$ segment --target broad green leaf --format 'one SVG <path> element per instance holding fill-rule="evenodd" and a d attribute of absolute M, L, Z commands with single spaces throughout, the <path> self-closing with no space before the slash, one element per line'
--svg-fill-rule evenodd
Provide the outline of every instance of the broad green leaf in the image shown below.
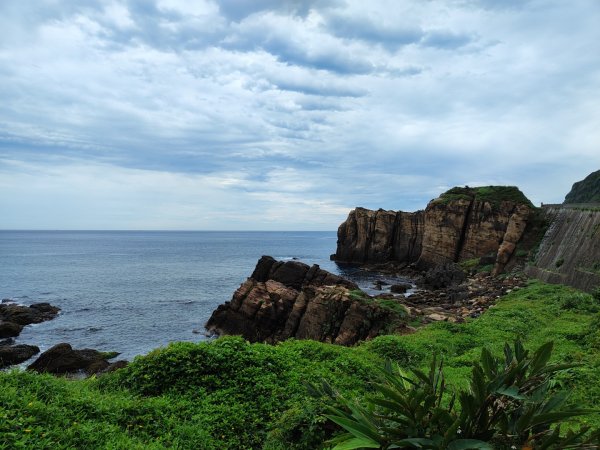
<path fill-rule="evenodd" d="M 495 393 L 513 398 L 519 400 L 525 400 L 528 398 L 527 397 L 520 394 L 519 393 L 519 387 L 514 385 L 512 386 L 506 387 L 502 387 L 496 390 Z"/>
<path fill-rule="evenodd" d="M 344 442 L 339 443 L 331 450 L 352 450 L 364 448 L 381 448 L 380 444 L 374 441 L 354 437 Z"/>
<path fill-rule="evenodd" d="M 494 450 L 494 447 L 488 443 L 483 441 L 472 439 L 462 439 L 451 442 L 446 448 L 446 450 Z"/>

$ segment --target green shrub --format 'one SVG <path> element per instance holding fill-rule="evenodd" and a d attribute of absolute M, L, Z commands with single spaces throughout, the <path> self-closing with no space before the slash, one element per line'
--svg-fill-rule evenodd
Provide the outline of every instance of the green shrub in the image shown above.
<path fill-rule="evenodd" d="M 388 361 L 382 372 L 382 380 L 375 384 L 378 395 L 366 398 L 366 406 L 337 394 L 325 381 L 320 387 L 310 386 L 311 395 L 329 397 L 333 403 L 328 409 L 326 417 L 347 431 L 331 441 L 335 450 L 347 450 L 363 448 L 389 449 L 394 448 L 462 449 L 493 449 L 500 445 L 513 448 L 538 448 L 543 449 L 586 448 L 600 444 L 600 429 L 590 433 L 588 428 L 561 433 L 561 423 L 570 418 L 600 411 L 564 407 L 567 396 L 565 392 L 552 392 L 552 376 L 572 366 L 549 363 L 553 346 L 551 342 L 544 344 L 531 357 L 518 339 L 512 347 L 505 343 L 504 358 L 497 358 L 484 347 L 479 362 L 474 364 L 468 389 L 448 394 L 442 363 L 433 359 L 428 373 L 412 368 L 412 376 Z"/>

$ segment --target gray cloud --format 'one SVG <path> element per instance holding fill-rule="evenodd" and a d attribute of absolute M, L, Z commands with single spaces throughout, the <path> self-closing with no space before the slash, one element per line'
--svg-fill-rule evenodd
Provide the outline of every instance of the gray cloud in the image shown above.
<path fill-rule="evenodd" d="M 598 55 L 600 6 L 592 0 L 566 4 L 555 0 L 540 7 L 533 2 L 498 9 L 485 1 L 425 2 L 362 2 L 188 1 L 180 0 L 88 2 L 49 1 L 24 2 L 0 1 L 0 209 L 4 212 L 0 228 L 29 228 L 31 223 L 54 228 L 91 227 L 104 216 L 103 228 L 291 228 L 334 229 L 352 206 L 408 210 L 420 208 L 447 187 L 475 182 L 517 184 L 535 201 L 561 201 L 571 184 L 599 166 L 600 116 L 600 59 Z M 51 221 L 39 212 L 51 209 L 59 213 Z"/>

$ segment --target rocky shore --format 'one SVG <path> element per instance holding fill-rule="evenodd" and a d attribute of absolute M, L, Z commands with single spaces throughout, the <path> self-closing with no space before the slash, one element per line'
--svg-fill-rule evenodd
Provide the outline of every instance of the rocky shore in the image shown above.
<path fill-rule="evenodd" d="M 316 340 L 344 345 L 349 345 L 386 333 L 410 333 L 418 326 L 437 321 L 461 322 L 480 315 L 503 295 L 525 285 L 526 277 L 514 274 L 495 278 L 486 272 L 467 276 L 462 268 L 454 264 L 441 265 L 424 272 L 414 267 L 400 269 L 396 266 L 387 266 L 387 273 L 414 280 L 418 287 L 415 292 L 412 284 L 403 283 L 393 284 L 387 287 L 388 292 L 373 296 L 368 295 L 352 282 L 314 266 L 295 261 L 280 262 L 264 255 L 258 262 L 253 274 L 235 292 L 231 301 L 219 306 L 205 325 L 209 333 L 220 335 L 240 335 L 249 341 L 273 343 L 291 338 Z M 374 287 L 379 290 L 384 282 L 377 280 Z M 409 290 L 414 291 L 409 295 L 404 294 Z"/>
<path fill-rule="evenodd" d="M 263 256 L 258 262 L 252 275 L 235 292 L 231 301 L 221 305 L 213 312 L 206 325 L 207 332 L 220 335 L 240 335 L 249 341 L 275 343 L 289 338 L 308 339 L 345 345 L 351 345 L 361 340 L 368 339 L 383 333 L 400 332 L 406 329 L 404 318 L 406 312 L 398 303 L 397 308 L 373 298 L 361 291 L 355 283 L 321 269 L 316 265 L 310 266 L 297 261 L 277 261 L 269 256 Z"/>
<path fill-rule="evenodd" d="M 0 305 L 0 369 L 25 362 L 40 352 L 39 346 L 14 343 L 14 338 L 18 337 L 24 327 L 28 325 L 40 323 L 53 319 L 60 313 L 60 308 L 46 303 L 38 303 L 27 306 L 17 304 L 5 298 Z M 62 343 L 54 346 L 41 354 L 27 369 L 38 372 L 46 372 L 56 374 L 70 374 L 81 373 L 88 375 L 113 370 L 125 365 L 127 361 L 108 362 L 117 354 L 107 354 L 91 349 L 74 350 L 68 343 Z"/>

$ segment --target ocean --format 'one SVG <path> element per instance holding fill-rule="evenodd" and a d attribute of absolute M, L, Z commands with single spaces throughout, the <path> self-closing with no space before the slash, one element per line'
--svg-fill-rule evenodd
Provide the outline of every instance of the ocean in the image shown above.
<path fill-rule="evenodd" d="M 154 231 L 0 231 L 0 299 L 27 305 L 39 302 L 48 302 L 61 308 L 60 316 L 51 321 L 26 327 L 15 342 L 38 345 L 42 351 L 60 342 L 68 342 L 75 348 L 93 348 L 103 351 L 121 352 L 120 358 L 129 359 L 174 341 L 204 341 L 204 325 L 216 307 L 231 298 L 234 292 L 251 273 L 262 254 L 285 260 L 295 258 L 352 279 L 369 292 L 377 275 L 339 266 L 328 259 L 336 246 L 336 232 L 194 232 Z"/>

